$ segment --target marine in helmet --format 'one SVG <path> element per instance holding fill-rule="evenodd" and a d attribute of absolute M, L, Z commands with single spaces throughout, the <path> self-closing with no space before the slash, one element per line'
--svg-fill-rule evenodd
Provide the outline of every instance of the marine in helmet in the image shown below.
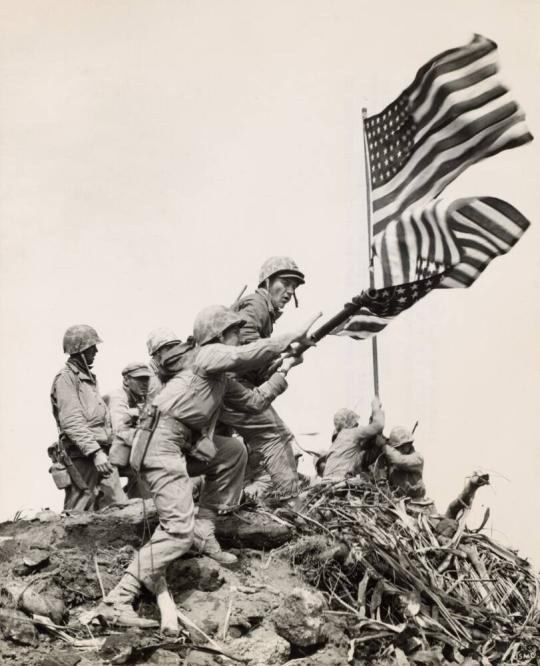
<path fill-rule="evenodd" d="M 414 447 L 414 435 L 406 428 L 402 426 L 396 426 L 390 433 L 388 442 L 383 444 L 382 451 L 388 466 L 387 478 L 390 488 L 400 494 L 415 499 L 421 499 L 425 497 L 426 489 L 422 478 L 424 463 L 423 457 Z"/>
<path fill-rule="evenodd" d="M 120 475 L 127 477 L 128 481 L 125 491 L 129 499 L 137 497 L 147 498 L 151 497 L 151 493 L 144 482 L 136 478 L 129 466 L 129 459 L 134 435 L 139 422 L 139 417 L 142 410 L 153 398 L 156 392 L 150 385 L 154 374 L 148 365 L 142 362 L 132 362 L 124 367 L 122 371 L 122 387 L 112 392 L 108 397 L 108 403 L 111 420 L 113 438 L 110 453 L 110 462 L 117 467 Z"/>
<path fill-rule="evenodd" d="M 99 392 L 96 377 L 91 371 L 98 350 L 97 345 L 102 342 L 95 329 L 87 325 L 75 325 L 66 330 L 63 341 L 63 350 L 68 356 L 67 363 L 54 379 L 51 390 L 52 411 L 59 431 L 58 451 L 54 453 L 67 467 L 70 481 L 65 488 L 64 509 L 83 510 L 94 510 L 115 502 L 124 502 L 127 498 L 121 487 L 117 471 L 109 462 L 108 453 L 111 441 L 111 431 L 108 410 Z"/>
<path fill-rule="evenodd" d="M 161 614 L 162 632 L 172 635 L 178 634 L 176 608 L 167 590 L 165 572 L 168 565 L 193 547 L 222 563 L 231 563 L 237 559 L 234 555 L 222 551 L 214 533 L 214 522 L 217 515 L 235 510 L 240 505 L 246 460 L 246 450 L 239 438 L 215 435 L 215 427 L 225 399 L 243 413 L 257 413 L 267 409 L 271 402 L 287 388 L 286 374 L 300 359 L 289 357 L 277 372 L 258 387 L 250 389 L 238 382 L 230 373 L 247 371 L 269 363 L 276 359 L 295 341 L 303 342 L 314 319 L 291 333 L 239 346 L 240 333 L 245 321 L 242 316 L 223 306 L 210 306 L 201 311 L 195 319 L 193 338 L 170 347 L 160 360 L 165 371 L 172 376 L 152 402 L 159 414 L 158 424 L 149 442 L 141 467 L 141 474 L 150 487 L 161 522 L 149 542 L 140 550 L 117 586 L 105 599 L 105 603 L 118 612 L 133 613 L 131 605 L 143 586 L 155 594 Z M 194 510 L 190 477 L 204 474 L 206 479 L 200 498 L 197 519 Z M 136 441 L 132 457 L 139 454 Z"/>
<path fill-rule="evenodd" d="M 362 471 L 367 445 L 373 438 L 382 433 L 385 422 L 385 417 L 379 397 L 374 397 L 371 404 L 372 410 L 369 425 L 360 425 L 360 416 L 350 409 L 346 408 L 339 409 L 334 416 L 334 430 L 331 447 L 326 456 L 324 465 L 323 478 L 333 480 L 342 480 L 350 476 L 354 476 Z"/>
<path fill-rule="evenodd" d="M 169 377 L 161 364 L 161 360 L 171 347 L 181 342 L 180 337 L 171 329 L 167 327 L 160 327 L 151 331 L 148 336 L 146 342 L 149 355 L 151 358 L 149 366 L 153 373 L 151 381 L 151 390 L 156 393 L 161 389 Z"/>
<path fill-rule="evenodd" d="M 296 497 L 299 491 L 299 481 L 295 454 L 296 442 L 292 433 L 272 407 L 259 414 L 247 416 L 226 402 L 221 418 L 222 423 L 235 429 L 243 438 L 254 460 L 249 469 L 259 469 L 261 477 L 266 474 L 270 476 L 271 484 L 266 484 L 275 498 L 283 501 Z M 240 331 L 240 344 L 247 344 L 260 339 L 270 338 L 275 323 L 288 303 L 293 299 L 297 305 L 296 289 L 305 282 L 305 276 L 293 259 L 286 256 L 273 256 L 266 260 L 261 267 L 258 280 L 258 289 L 240 300 L 233 306 L 246 322 Z M 261 385 L 267 375 L 268 367 L 262 366 L 238 374 L 238 378 L 246 387 L 251 388 Z M 252 477 L 250 483 L 258 479 Z"/>

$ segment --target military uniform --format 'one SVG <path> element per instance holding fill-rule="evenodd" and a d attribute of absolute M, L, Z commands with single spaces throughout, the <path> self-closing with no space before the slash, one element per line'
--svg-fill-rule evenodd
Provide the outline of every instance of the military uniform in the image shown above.
<path fill-rule="evenodd" d="M 96 469 L 92 460 L 92 455 L 101 450 L 108 451 L 110 445 L 111 431 L 107 408 L 99 392 L 95 375 L 80 367 L 74 360 L 70 359 L 54 379 L 51 391 L 51 400 L 53 413 L 60 435 L 60 443 L 78 471 L 86 487 L 78 487 L 74 481 L 65 489 L 64 509 L 81 510 L 95 510 L 114 502 L 126 501 L 126 497 L 121 488 L 119 477 L 116 472 L 107 477 L 100 475 Z"/>
<path fill-rule="evenodd" d="M 151 494 L 147 486 L 142 479 L 137 479 L 129 466 L 129 457 L 133 440 L 138 423 L 141 409 L 152 400 L 157 391 L 150 387 L 147 395 L 141 396 L 132 391 L 124 381 L 124 385 L 111 393 L 108 397 L 108 402 L 113 436 L 110 454 L 111 463 L 119 466 L 119 472 L 122 476 L 126 476 L 128 480 L 125 490 L 128 498 L 150 498 Z M 124 380 L 129 377 L 146 377 L 151 381 L 154 376 L 149 367 L 143 363 L 131 363 L 123 369 L 122 373 Z"/>
<path fill-rule="evenodd" d="M 399 426 L 391 431 L 388 443 L 382 448 L 388 466 L 387 479 L 392 490 L 414 499 L 421 499 L 425 497 L 426 489 L 422 478 L 424 462 L 423 456 L 413 449 L 410 453 L 403 453 L 399 448 L 406 444 L 412 444 L 414 440 L 412 433 L 403 427 Z"/>
<path fill-rule="evenodd" d="M 221 422 L 234 428 L 244 440 L 256 461 L 249 465 L 251 469 L 262 468 L 259 459 L 270 477 L 274 493 L 285 499 L 298 495 L 298 477 L 294 452 L 294 436 L 272 406 L 260 413 L 247 415 L 238 410 L 226 399 L 220 418 Z M 260 288 L 236 304 L 235 309 L 247 321 L 240 331 L 241 343 L 246 345 L 256 340 L 270 338 L 274 324 L 281 313 L 274 308 L 267 290 Z M 260 385 L 268 370 L 267 366 L 237 375 L 238 380 L 247 388 L 253 388 Z"/>
<path fill-rule="evenodd" d="M 248 389 L 227 373 L 238 371 L 246 371 L 274 360 L 291 343 L 288 335 L 272 340 L 259 341 L 247 346 L 237 347 L 216 343 L 202 346 L 188 367 L 180 370 L 168 382 L 152 402 L 161 412 L 158 425 L 150 442 L 141 472 L 151 489 L 161 522 L 151 539 L 140 551 L 128 569 L 128 573 L 152 590 L 163 576 L 168 564 L 190 549 L 192 543 L 203 551 L 205 535 L 196 526 L 190 476 L 205 474 L 205 484 L 200 497 L 199 518 L 235 510 L 240 501 L 247 454 L 244 446 L 239 439 L 214 435 L 213 430 L 224 401 L 245 412 L 256 413 L 266 409 L 274 398 L 286 389 L 287 384 L 283 374 L 277 373 L 256 389 Z M 192 432 L 203 433 L 213 439 L 216 449 L 215 456 L 208 462 L 202 462 L 189 454 L 190 438 Z"/>
<path fill-rule="evenodd" d="M 366 454 L 366 445 L 377 435 L 381 433 L 384 426 L 384 415 L 381 408 L 377 408 L 372 411 L 371 422 L 368 426 L 358 425 L 358 415 L 346 408 L 337 412 L 334 418 L 335 429 L 332 444 L 326 457 L 323 478 L 330 480 L 341 480 L 360 473 L 365 466 L 364 461 Z"/>

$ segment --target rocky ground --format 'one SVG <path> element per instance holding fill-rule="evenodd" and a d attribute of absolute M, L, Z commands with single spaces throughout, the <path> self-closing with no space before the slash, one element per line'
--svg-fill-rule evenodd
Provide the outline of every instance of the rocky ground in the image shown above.
<path fill-rule="evenodd" d="M 189 554 L 169 567 L 168 580 L 184 631 L 177 641 L 165 641 L 156 629 L 124 629 L 99 622 L 86 626 L 79 620 L 115 585 L 133 555 L 158 523 L 152 500 L 134 500 L 127 505 L 99 512 L 61 516 L 45 510 L 32 520 L 0 523 L 0 664 L 19 666 L 89 666 L 93 664 L 151 664 L 208 666 L 218 664 L 321 666 L 368 665 L 489 666 L 493 664 L 537 664 L 540 653 L 540 578 L 525 558 L 493 541 L 479 529 L 466 528 L 466 511 L 456 518 L 414 509 L 379 485 L 350 483 L 314 487 L 307 492 L 302 512 L 273 513 L 260 509 L 247 509 L 221 519 L 216 529 L 219 540 L 239 556 L 239 562 L 228 569 L 208 558 Z M 144 618 L 158 620 L 154 602 L 149 595 L 141 599 L 139 610 Z"/>
<path fill-rule="evenodd" d="M 85 629 L 78 621 L 78 615 L 97 604 L 102 596 L 101 584 L 106 592 L 113 587 L 144 537 L 144 533 L 156 523 L 152 504 L 147 502 L 146 525 L 140 500 L 125 508 L 110 510 L 100 514 L 82 514 L 66 518 L 50 512 L 41 512 L 34 520 L 3 523 L 0 527 L 0 640 L 0 663 L 16 666 L 66 666 L 117 663 L 182 664 L 202 665 L 244 663 L 250 665 L 267 666 L 292 662 L 299 666 L 310 664 L 343 664 L 347 662 L 348 641 L 341 628 L 342 616 L 328 608 L 324 596 L 306 584 L 286 559 L 275 556 L 266 548 L 258 550 L 249 547 L 261 543 L 260 533 L 252 534 L 250 523 L 222 526 L 222 539 L 245 547 L 234 550 L 241 558 L 235 567 L 225 568 L 207 557 L 187 556 L 174 564 L 168 571 L 169 585 L 177 605 L 189 621 L 185 633 L 177 643 L 165 643 L 157 631 L 95 626 Z M 267 545 L 281 544 L 289 534 L 289 528 L 268 517 L 273 526 L 265 531 Z M 144 617 L 157 618 L 156 609 L 149 596 L 141 601 L 140 612 Z M 40 624 L 48 616 L 57 629 Z M 235 661 L 211 650 L 220 650 L 239 660 Z M 190 642 L 201 645 L 207 652 L 189 647 Z"/>

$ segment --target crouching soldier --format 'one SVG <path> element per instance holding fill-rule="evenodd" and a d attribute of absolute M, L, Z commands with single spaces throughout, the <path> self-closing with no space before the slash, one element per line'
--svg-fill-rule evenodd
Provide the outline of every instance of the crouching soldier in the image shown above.
<path fill-rule="evenodd" d="M 422 478 L 424 462 L 423 456 L 414 449 L 414 436 L 406 427 L 399 426 L 392 429 L 387 443 L 383 443 L 382 450 L 388 466 L 387 477 L 390 488 L 400 494 L 417 500 L 425 498 L 425 486 Z"/>
<path fill-rule="evenodd" d="M 127 477 L 128 482 L 125 488 L 128 498 L 151 498 L 151 493 L 142 479 L 138 479 L 129 466 L 129 461 L 134 435 L 139 422 L 140 413 L 147 403 L 151 401 L 155 393 L 149 386 L 154 373 L 145 363 L 135 362 L 127 365 L 122 371 L 123 383 L 122 387 L 111 393 L 108 397 L 108 401 L 113 435 L 113 439 L 110 451 L 110 462 L 117 467 L 120 475 Z"/>
<path fill-rule="evenodd" d="M 67 329 L 63 341 L 63 351 L 70 356 L 65 366 L 56 376 L 52 384 L 51 395 L 52 410 L 59 432 L 58 450 L 52 453 L 56 460 L 64 464 L 68 472 L 70 482 L 65 487 L 64 509 L 88 511 L 95 510 L 116 502 L 125 502 L 127 498 L 121 487 L 117 470 L 109 463 L 108 454 L 111 434 L 108 410 L 99 392 L 96 377 L 91 371 L 97 351 L 97 344 L 102 342 L 94 328 L 86 325 L 77 325 Z"/>
<path fill-rule="evenodd" d="M 385 422 L 385 418 L 379 398 L 375 397 L 372 401 L 372 412 L 369 425 L 364 426 L 359 424 L 359 417 L 353 410 L 346 408 L 341 409 L 334 415 L 334 431 L 331 447 L 323 461 L 319 462 L 324 465 L 322 474 L 324 479 L 339 480 L 358 474 L 366 468 L 364 458 L 367 452 L 367 444 L 375 437 L 382 433 Z"/>
<path fill-rule="evenodd" d="M 214 431 L 224 400 L 245 413 L 262 412 L 288 386 L 284 376 L 301 359 L 289 358 L 279 370 L 256 389 L 247 389 L 228 373 L 245 371 L 266 365 L 276 359 L 295 341 L 305 341 L 311 322 L 297 331 L 268 340 L 261 340 L 239 347 L 239 332 L 245 321 L 241 316 L 222 306 L 210 306 L 197 315 L 194 325 L 194 340 L 172 346 L 160 361 L 166 371 L 174 373 L 152 403 L 153 413 L 143 425 L 153 434 L 135 438 L 131 461 L 134 467 L 140 466 L 141 473 L 152 491 L 160 522 L 150 540 L 139 552 L 118 584 L 103 601 L 112 617 L 134 614 L 132 604 L 143 585 L 155 594 L 161 615 L 162 633 L 170 635 L 178 635 L 176 607 L 167 589 L 165 574 L 167 566 L 194 546 L 198 550 L 224 563 L 234 562 L 237 557 L 221 550 L 214 533 L 216 514 L 232 512 L 240 503 L 247 455 L 243 443 L 237 438 L 215 435 Z M 200 499 L 199 516 L 195 519 L 190 476 L 202 474 L 207 478 Z"/>

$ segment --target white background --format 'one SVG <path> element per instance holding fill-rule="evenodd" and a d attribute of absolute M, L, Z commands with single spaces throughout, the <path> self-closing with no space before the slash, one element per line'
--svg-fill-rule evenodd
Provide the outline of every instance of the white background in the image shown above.
<path fill-rule="evenodd" d="M 0 518 L 11 518 L 18 509 L 61 507 L 62 496 L 47 473 L 46 447 L 56 436 L 48 397 L 51 381 L 64 362 L 61 346 L 63 331 L 75 322 L 95 325 L 104 341 L 95 366 L 103 393 L 119 385 L 124 364 L 146 358 L 145 335 L 157 325 L 171 325 L 185 338 L 197 311 L 210 303 L 231 303 L 246 282 L 254 289 L 259 265 L 269 254 L 291 254 L 307 275 L 307 285 L 299 290 L 300 310 L 290 305 L 276 328 L 282 331 L 321 308 L 328 317 L 368 284 L 361 109 L 377 112 L 409 84 L 420 65 L 440 51 L 466 43 L 476 31 L 499 43 L 503 76 L 526 111 L 532 133 L 540 134 L 538 3 L 526 0 L 439 3 L 294 0 L 137 1 L 111 0 L 12 1 L 1 4 L 0 197 L 0 313 L 1 317 Z M 443 510 L 473 470 L 490 471 L 493 485 L 480 491 L 470 525 L 477 526 L 486 506 L 490 506 L 492 535 L 540 561 L 538 519 L 540 352 L 538 141 L 472 167 L 446 191 L 450 196 L 494 195 L 514 203 L 533 225 L 512 253 L 496 261 L 470 290 L 436 292 L 399 318 L 380 336 L 381 392 L 389 426 L 419 422 L 417 444 L 426 457 L 425 476 L 429 492 Z M 335 409 L 355 406 L 366 419 L 372 393 L 370 343 L 325 339 L 291 375 L 289 391 L 277 401 L 278 410 L 296 433 L 317 432 L 316 437 L 298 436 L 302 446 L 327 448 Z"/>

